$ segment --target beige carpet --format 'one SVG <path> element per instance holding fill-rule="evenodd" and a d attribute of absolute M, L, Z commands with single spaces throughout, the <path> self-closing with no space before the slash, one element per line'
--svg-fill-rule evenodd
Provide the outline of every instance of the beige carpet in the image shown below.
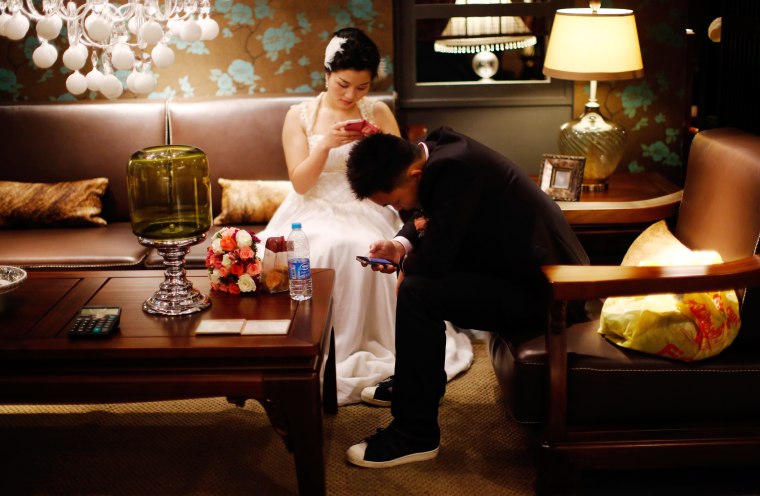
<path fill-rule="evenodd" d="M 59 406 L 0 406 L 0 448 L 4 462 L 0 463 L 0 495 L 34 494 L 223 495 L 297 495 L 294 460 L 272 429 L 260 404 L 250 401 L 240 409 L 219 398 L 199 400 L 113 405 Z M 436 460 L 382 470 L 359 469 L 348 465 L 343 457 L 347 447 L 390 421 L 389 409 L 355 405 L 340 408 L 337 415 L 324 417 L 327 485 L 328 495 L 380 494 L 385 495 L 533 495 L 534 472 L 526 429 L 509 421 L 500 403 L 499 393 L 483 341 L 476 341 L 474 366 L 449 383 L 441 411 L 442 437 L 441 452 Z"/>

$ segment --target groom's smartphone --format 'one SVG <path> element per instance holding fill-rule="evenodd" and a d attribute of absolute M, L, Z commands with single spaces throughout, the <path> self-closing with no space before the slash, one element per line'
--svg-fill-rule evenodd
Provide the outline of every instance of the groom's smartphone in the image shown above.
<path fill-rule="evenodd" d="M 377 258 L 361 256 L 357 256 L 356 259 L 361 262 L 368 264 L 375 264 L 390 265 L 397 268 L 399 265 L 387 259 L 383 258 Z"/>

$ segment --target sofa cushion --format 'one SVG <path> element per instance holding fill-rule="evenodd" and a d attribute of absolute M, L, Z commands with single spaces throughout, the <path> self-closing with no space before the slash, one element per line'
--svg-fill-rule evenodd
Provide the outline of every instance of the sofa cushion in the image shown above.
<path fill-rule="evenodd" d="M 100 216 L 102 207 L 101 198 L 108 185 L 108 178 L 95 178 L 86 180 L 52 183 L 36 183 L 5 181 L 0 181 L 0 227 L 5 228 L 43 227 L 104 226 L 107 222 Z"/>
<path fill-rule="evenodd" d="M 698 362 L 687 363 L 670 360 L 614 346 L 597 333 L 598 320 L 570 326 L 567 331 L 568 363 L 568 388 L 574 400 L 569 404 L 568 419 L 574 424 L 614 422 L 628 422 L 642 424 L 661 422 L 677 422 L 685 417 L 695 421 L 726 419 L 736 421 L 760 416 L 760 395 L 752 394 L 760 380 L 760 369 L 756 365 L 757 350 L 731 347 L 718 356 Z M 513 416 L 518 422 L 543 423 L 547 411 L 548 373 L 545 335 L 523 340 L 492 334 L 489 339 L 490 353 L 496 375 Z"/>
<path fill-rule="evenodd" d="M 216 182 L 218 178 L 273 180 L 289 180 L 282 143 L 282 130 L 285 117 L 290 107 L 314 96 L 306 94 L 268 94 L 248 97 L 233 96 L 225 97 L 197 97 L 172 99 L 168 107 L 169 141 L 173 144 L 186 144 L 196 146 L 203 150 L 208 158 L 212 182 L 213 215 L 221 213 L 221 186 Z M 395 95 L 391 93 L 371 93 L 369 97 L 381 100 L 394 110 Z"/>
<path fill-rule="evenodd" d="M 291 182 L 284 180 L 236 180 L 219 178 L 218 182 L 222 189 L 222 212 L 214 218 L 214 225 L 220 226 L 224 225 L 253 224 L 265 223 L 269 221 L 274 213 L 285 198 L 293 189 Z"/>
<path fill-rule="evenodd" d="M 126 170 L 131 155 L 139 149 L 166 143 L 166 100 L 130 99 L 112 101 L 98 100 L 89 101 L 8 103 L 0 104 L 0 119 L 3 162 L 0 166 L 2 180 L 29 182 L 59 182 L 101 177 L 109 178 L 109 186 L 103 197 L 103 218 L 110 222 L 129 221 L 129 213 L 126 183 Z"/>
<path fill-rule="evenodd" d="M 4 264 L 30 268 L 120 268 L 139 267 L 149 250 L 138 243 L 137 238 L 131 231 L 131 224 L 127 222 L 111 222 L 106 228 L 49 228 L 4 230 L 0 232 L 0 264 Z"/>

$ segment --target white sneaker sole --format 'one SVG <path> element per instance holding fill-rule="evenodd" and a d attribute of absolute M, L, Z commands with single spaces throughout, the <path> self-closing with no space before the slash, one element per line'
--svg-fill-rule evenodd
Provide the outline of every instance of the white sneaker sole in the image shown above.
<path fill-rule="evenodd" d="M 408 463 L 430 460 L 436 457 L 440 448 L 438 446 L 433 450 L 424 452 L 420 452 L 407 455 L 391 460 L 377 462 L 364 460 L 367 445 L 366 441 L 352 446 L 347 451 L 347 460 L 351 463 L 355 465 L 367 468 L 387 468 Z"/>
<path fill-rule="evenodd" d="M 361 400 L 366 403 L 377 406 L 387 407 L 391 407 L 391 402 L 374 398 L 375 388 L 368 387 L 362 390 L 361 395 Z"/>

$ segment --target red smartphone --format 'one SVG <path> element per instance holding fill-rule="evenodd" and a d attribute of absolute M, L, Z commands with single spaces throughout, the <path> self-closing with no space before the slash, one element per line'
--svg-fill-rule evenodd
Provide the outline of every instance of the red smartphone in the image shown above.
<path fill-rule="evenodd" d="M 364 119 L 354 119 L 346 122 L 345 126 L 345 130 L 362 132 L 366 136 L 379 132 L 381 130 L 379 128 L 370 122 Z"/>
<path fill-rule="evenodd" d="M 357 131 L 361 132 L 364 127 L 369 124 L 367 120 L 361 119 L 351 120 L 347 121 L 345 125 L 345 129 L 351 131 Z"/>

